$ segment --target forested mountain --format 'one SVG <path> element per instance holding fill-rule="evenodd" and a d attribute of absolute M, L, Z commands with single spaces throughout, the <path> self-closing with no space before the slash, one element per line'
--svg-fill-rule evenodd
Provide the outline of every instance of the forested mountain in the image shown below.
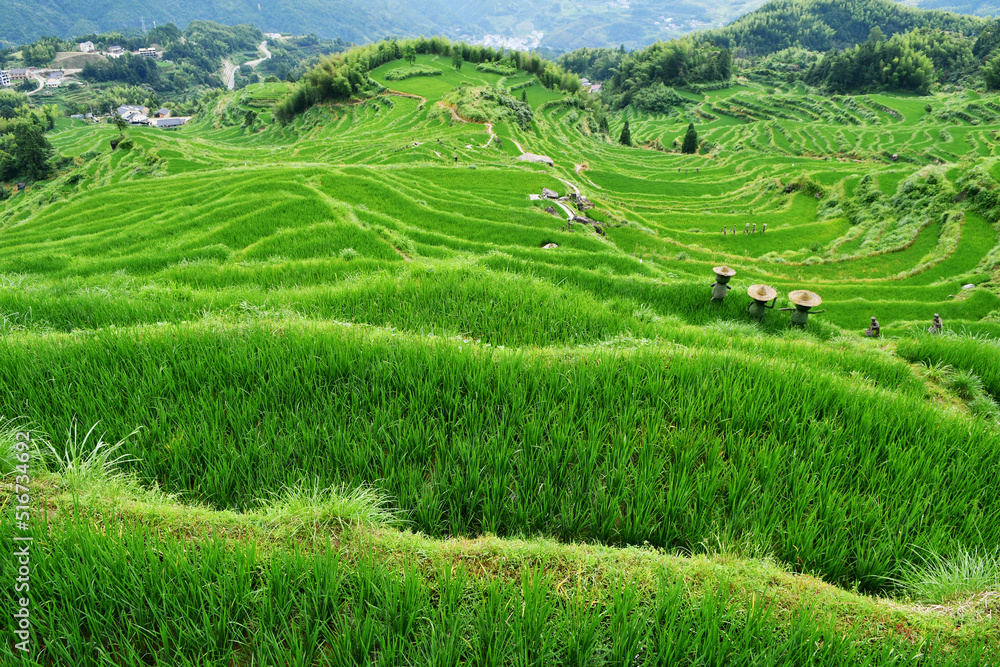
<path fill-rule="evenodd" d="M 42 36 L 71 37 L 84 34 L 133 29 L 152 28 L 154 24 L 174 23 L 183 29 L 191 20 L 211 20 L 227 24 L 250 23 L 264 30 L 298 34 L 315 33 L 322 37 L 339 38 L 358 43 L 369 42 L 389 34 L 454 33 L 453 12 L 439 0 L 401 1 L 397 0 L 251 0 L 95 0 L 86 3 L 74 0 L 0 0 L 0 40 L 13 44 L 28 43 Z"/>
<path fill-rule="evenodd" d="M 846 48 L 865 42 L 874 27 L 879 27 L 886 37 L 920 28 L 934 28 L 953 32 L 972 33 L 986 25 L 983 19 L 946 12 L 918 10 L 889 0 L 775 0 L 755 11 L 749 13 L 726 27 L 712 32 L 712 39 L 720 45 L 738 49 L 743 53 L 757 55 L 772 53 L 791 47 L 800 47 L 815 51 L 826 51 L 836 48 Z"/>
<path fill-rule="evenodd" d="M 88 33 L 143 29 L 171 22 L 183 29 L 191 20 L 211 20 L 227 24 L 250 23 L 263 30 L 297 34 L 312 33 L 325 38 L 364 43 L 390 35 L 404 36 L 439 35 L 519 48 L 542 47 L 565 50 L 586 46 L 624 46 L 635 48 L 695 31 L 718 27 L 763 4 L 763 0 L 576 0 L 572 3 L 555 0 L 331 0 L 97 0 L 85 3 L 74 0 L 0 0 L 0 43 L 19 45 L 46 36 L 66 38 Z"/>

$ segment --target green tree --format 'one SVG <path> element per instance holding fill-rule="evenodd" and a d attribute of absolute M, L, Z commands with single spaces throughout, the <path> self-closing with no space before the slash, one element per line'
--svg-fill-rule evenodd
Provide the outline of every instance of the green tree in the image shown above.
<path fill-rule="evenodd" d="M 629 123 L 626 119 L 619 141 L 623 145 L 628 146 L 632 146 L 632 141 L 631 137 Z"/>
<path fill-rule="evenodd" d="M 463 62 L 463 58 L 461 50 L 458 46 L 453 47 L 452 59 L 452 63 L 453 67 L 457 70 L 461 70 Z"/>
<path fill-rule="evenodd" d="M 416 52 L 414 46 L 409 45 L 404 48 L 404 59 L 412 65 L 415 63 L 416 57 Z"/>
<path fill-rule="evenodd" d="M 522 102 L 526 103 L 528 102 L 526 89 L 522 89 L 521 100 Z"/>
<path fill-rule="evenodd" d="M 13 132 L 15 145 L 14 152 L 15 167 L 18 174 L 31 180 L 39 180 L 44 178 L 49 174 L 50 168 L 49 160 L 55 152 L 44 135 L 43 128 L 37 123 L 25 121 L 17 124 Z"/>
<path fill-rule="evenodd" d="M 129 126 L 129 123 L 122 117 L 116 113 L 115 113 L 113 117 L 113 121 L 120 134 L 121 137 L 124 137 L 125 131 Z"/>
<path fill-rule="evenodd" d="M 609 134 L 609 127 L 607 117 L 602 115 L 600 119 L 599 126 L 600 131 L 605 135 Z"/>
<path fill-rule="evenodd" d="M 982 74 L 987 87 L 991 89 L 996 89 L 1000 88 L 1000 53 L 986 63 L 981 69 Z"/>
<path fill-rule="evenodd" d="M 685 154 L 695 154 L 698 149 L 698 135 L 692 122 L 689 126 L 685 135 L 681 149 L 681 152 Z"/>

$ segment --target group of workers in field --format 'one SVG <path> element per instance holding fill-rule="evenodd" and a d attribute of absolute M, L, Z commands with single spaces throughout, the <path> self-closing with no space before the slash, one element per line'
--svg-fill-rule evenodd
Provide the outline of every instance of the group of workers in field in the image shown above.
<path fill-rule="evenodd" d="M 872 315 L 870 327 L 864 331 L 865 337 L 875 338 L 880 337 L 880 326 L 875 316 Z M 939 314 L 935 313 L 933 318 L 931 327 L 928 329 L 928 333 L 933 334 L 939 334 L 943 332 L 943 322 Z"/>
<path fill-rule="evenodd" d="M 807 290 L 796 290 L 789 293 L 788 297 L 795 308 L 784 308 L 779 310 L 792 312 L 791 324 L 801 327 L 806 325 L 810 314 L 816 315 L 826 311 L 811 310 L 822 303 L 822 299 L 816 294 Z M 747 309 L 748 313 L 756 319 L 763 320 L 768 309 L 774 309 L 778 294 L 777 290 L 768 285 L 756 284 L 748 287 L 748 294 L 752 300 Z M 731 288 L 729 283 L 737 272 L 724 264 L 713 268 L 716 278 L 713 288 L 712 302 L 722 302 Z M 881 327 L 876 317 L 872 315 L 870 326 L 864 332 L 865 337 L 878 338 L 881 334 Z M 935 313 L 928 334 L 939 334 L 943 333 L 943 322 L 939 314 Z"/>
<path fill-rule="evenodd" d="M 747 222 L 745 226 L 744 233 L 747 235 L 756 233 L 758 224 Z M 731 233 L 726 226 L 723 226 L 722 231 L 723 235 L 725 236 L 729 234 L 736 235 L 737 233 L 737 225 L 734 223 Z M 762 233 L 765 233 L 767 228 L 767 223 L 763 223 L 762 228 Z"/>

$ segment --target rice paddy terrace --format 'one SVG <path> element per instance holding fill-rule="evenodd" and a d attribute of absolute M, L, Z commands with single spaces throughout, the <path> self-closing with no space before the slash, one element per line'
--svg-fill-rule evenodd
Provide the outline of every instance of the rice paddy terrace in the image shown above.
<path fill-rule="evenodd" d="M 613 138 L 628 118 L 636 149 L 602 136 L 591 112 L 519 73 L 505 78 L 423 55 L 417 62 L 443 74 L 391 80 L 392 62 L 371 74 L 390 90 L 357 104 L 314 108 L 285 128 L 270 121 L 285 84 L 264 84 L 224 97 L 181 131 L 131 130 L 131 148 L 109 151 L 115 128 L 62 121 L 51 140 L 76 167 L 7 201 L 0 238 L 0 413 L 14 418 L 3 456 L 13 462 L 13 431 L 30 425 L 41 446 L 34 453 L 33 659 L 39 664 L 514 664 L 705 665 L 994 664 L 999 651 L 1000 446 L 1000 309 L 996 209 L 1000 98 L 962 91 L 925 98 L 874 95 L 832 98 L 749 83 L 686 95 L 692 104 L 668 116 L 621 113 L 609 118 Z M 760 324 L 749 320 L 747 286 L 773 285 L 785 309 L 791 289 L 814 290 L 826 309 L 799 330 L 776 308 Z M 520 125 L 483 101 L 498 83 L 532 105 L 532 122 Z M 681 137 L 694 121 L 703 144 L 698 156 L 658 150 Z M 709 303 L 715 265 L 737 270 L 724 303 Z M 595 208 L 531 197 L 545 189 L 587 197 Z M 881 339 L 861 335 L 872 315 L 882 322 Z M 935 312 L 945 321 L 945 335 L 925 334 Z M 553 167 L 517 159 L 523 152 L 550 157 Z M 242 127 L 247 110 L 257 112 L 263 128 Z M 0 559 L 5 582 L 16 575 L 11 559 Z M 17 530 L 5 507 L 4 539 Z"/>

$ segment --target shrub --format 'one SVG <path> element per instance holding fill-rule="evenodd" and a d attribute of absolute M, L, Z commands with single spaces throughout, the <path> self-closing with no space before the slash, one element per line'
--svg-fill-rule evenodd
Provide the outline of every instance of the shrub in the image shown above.
<path fill-rule="evenodd" d="M 482 72 L 499 74 L 505 76 L 511 76 L 517 73 L 517 67 L 501 61 L 497 61 L 495 62 L 486 62 L 478 64 L 476 70 Z"/>
<path fill-rule="evenodd" d="M 397 81 L 420 76 L 438 76 L 444 74 L 441 70 L 422 64 L 393 69 L 387 72 L 384 78 L 389 81 Z"/>

